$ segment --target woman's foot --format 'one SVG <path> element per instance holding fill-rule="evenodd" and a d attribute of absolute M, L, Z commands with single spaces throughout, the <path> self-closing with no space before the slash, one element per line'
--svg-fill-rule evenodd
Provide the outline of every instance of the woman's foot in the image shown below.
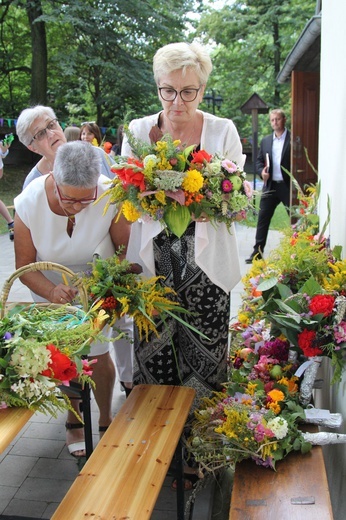
<path fill-rule="evenodd" d="M 9 234 L 9 238 L 12 242 L 14 239 L 14 223 L 13 221 L 10 223 L 8 223 L 8 230 Z"/>
<path fill-rule="evenodd" d="M 66 422 L 65 426 L 66 430 L 66 445 L 71 455 L 76 458 L 86 457 L 86 450 L 84 436 L 84 428 L 83 424 L 79 423 L 72 423 Z"/>
<path fill-rule="evenodd" d="M 124 382 L 120 381 L 120 384 L 122 389 L 125 393 L 126 394 L 126 398 L 130 395 L 133 385 L 132 383 L 128 382 Z"/>

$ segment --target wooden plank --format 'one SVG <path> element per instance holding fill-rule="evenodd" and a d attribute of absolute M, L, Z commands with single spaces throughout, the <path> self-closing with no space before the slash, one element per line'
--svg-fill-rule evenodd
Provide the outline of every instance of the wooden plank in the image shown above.
<path fill-rule="evenodd" d="M 258 466 L 251 460 L 243 461 L 236 466 L 231 502 L 229 520 L 315 520 L 319 519 L 332 520 L 333 516 L 322 450 L 321 446 L 314 446 L 309 454 L 303 455 L 296 452 L 290 454 L 282 461 L 278 462 L 276 473 L 272 470 Z"/>
<path fill-rule="evenodd" d="M 10 408 L 0 409 L 0 453 L 2 453 L 21 430 L 33 415 L 33 412 L 28 409 L 24 408 L 18 408 L 12 407 Z"/>
<path fill-rule="evenodd" d="M 138 385 L 132 391 L 73 484 L 53 516 L 51 520 L 85 520 L 85 518 L 109 519 L 146 520 L 150 517 L 175 451 L 195 395 L 193 388 L 162 385 Z"/>

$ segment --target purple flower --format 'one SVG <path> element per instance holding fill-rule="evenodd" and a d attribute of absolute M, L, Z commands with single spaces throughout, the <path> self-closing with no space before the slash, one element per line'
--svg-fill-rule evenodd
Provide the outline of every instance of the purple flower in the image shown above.
<path fill-rule="evenodd" d="M 12 338 L 12 334 L 10 332 L 6 332 L 3 337 L 4 340 L 8 340 Z"/>

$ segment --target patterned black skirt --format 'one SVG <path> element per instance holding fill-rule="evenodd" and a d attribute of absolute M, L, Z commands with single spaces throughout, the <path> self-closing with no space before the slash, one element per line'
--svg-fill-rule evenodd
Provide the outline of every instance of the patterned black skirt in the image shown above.
<path fill-rule="evenodd" d="M 137 330 L 135 330 L 135 356 L 134 383 L 180 385 L 193 387 L 197 393 L 195 403 L 200 397 L 209 395 L 212 390 L 221 390 L 220 384 L 226 381 L 230 303 L 229 295 L 213 283 L 195 263 L 195 224 L 191 223 L 181 239 L 163 230 L 154 240 L 154 251 L 156 274 L 165 277 L 164 284 L 174 289 L 177 294 L 176 299 L 181 306 L 190 311 L 194 315 L 182 315 L 183 319 L 209 339 L 205 339 L 178 321 L 169 317 L 163 322 L 157 321 L 158 336 L 151 334 L 148 341 L 139 339 Z"/>

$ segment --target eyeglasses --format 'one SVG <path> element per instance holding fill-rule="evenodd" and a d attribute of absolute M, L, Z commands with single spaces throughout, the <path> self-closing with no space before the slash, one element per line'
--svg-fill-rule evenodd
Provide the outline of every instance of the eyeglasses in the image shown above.
<path fill-rule="evenodd" d="M 189 88 L 183 89 L 179 92 L 173 88 L 163 87 L 159 87 L 158 89 L 161 96 L 163 100 L 168 101 L 174 101 L 179 93 L 181 99 L 185 102 L 191 102 L 195 100 L 199 91 L 201 87 L 197 88 Z"/>
<path fill-rule="evenodd" d="M 87 122 L 83 122 L 80 124 L 81 126 L 88 125 L 96 124 L 96 121 L 85 121 Z"/>
<path fill-rule="evenodd" d="M 41 141 L 45 138 L 47 134 L 47 130 L 53 131 L 59 128 L 60 126 L 57 119 L 52 119 L 45 128 L 37 132 L 33 137 L 30 143 L 31 144 L 34 140 Z"/>
<path fill-rule="evenodd" d="M 95 189 L 95 193 L 93 197 L 84 199 L 77 199 L 67 198 L 62 195 L 60 191 L 59 186 L 55 183 L 57 191 L 60 201 L 64 204 L 69 205 L 80 204 L 84 205 L 88 205 L 95 201 L 97 198 L 97 185 Z"/>

